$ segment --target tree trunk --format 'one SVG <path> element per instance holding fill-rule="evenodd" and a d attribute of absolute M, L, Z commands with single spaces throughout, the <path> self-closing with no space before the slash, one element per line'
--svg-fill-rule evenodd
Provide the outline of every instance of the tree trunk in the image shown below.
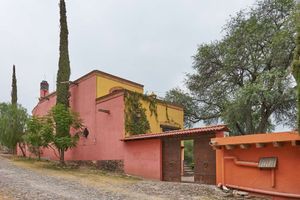
<path fill-rule="evenodd" d="M 241 135 L 245 135 L 244 131 L 243 131 L 238 122 L 235 123 L 237 130 L 238 128 L 238 130 L 240 134 Z"/>
<path fill-rule="evenodd" d="M 261 119 L 258 127 L 256 131 L 256 133 L 265 133 L 267 130 L 269 121 L 268 121 L 271 114 L 270 107 L 268 106 L 263 102 L 262 105 L 260 113 L 261 113 Z"/>
<path fill-rule="evenodd" d="M 39 147 L 38 149 L 38 160 L 40 161 L 41 156 L 41 152 Z"/>
<path fill-rule="evenodd" d="M 266 114 L 263 114 L 261 120 L 257 129 L 256 133 L 265 133 L 267 130 L 268 121 L 269 117 L 268 114 L 264 113 Z"/>
<path fill-rule="evenodd" d="M 26 157 L 26 154 L 20 142 L 18 145 L 22 153 L 23 157 Z"/>
<path fill-rule="evenodd" d="M 62 149 L 59 150 L 60 156 L 60 164 L 65 165 L 64 155 L 65 151 Z"/>

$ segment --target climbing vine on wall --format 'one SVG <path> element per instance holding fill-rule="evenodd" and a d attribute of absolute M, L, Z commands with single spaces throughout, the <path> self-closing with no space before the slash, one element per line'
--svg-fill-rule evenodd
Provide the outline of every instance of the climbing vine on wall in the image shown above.
<path fill-rule="evenodd" d="M 157 105 L 156 98 L 152 96 L 149 96 L 142 94 L 130 91 L 126 91 L 125 94 L 125 129 L 127 134 L 134 135 L 139 134 L 143 134 L 149 131 L 150 131 L 150 125 L 146 115 L 146 110 L 142 105 L 141 101 L 145 101 L 149 103 L 149 109 L 151 117 L 153 114 L 157 119 Z"/>
<path fill-rule="evenodd" d="M 168 108 L 168 104 L 167 103 L 163 104 L 165 105 L 166 113 L 166 117 L 167 121 L 171 120 L 169 119 Z"/>

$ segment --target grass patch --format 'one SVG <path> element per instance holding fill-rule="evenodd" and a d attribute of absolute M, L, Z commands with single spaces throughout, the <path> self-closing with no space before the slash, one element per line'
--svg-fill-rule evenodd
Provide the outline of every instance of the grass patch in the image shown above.
<path fill-rule="evenodd" d="M 71 163 L 62 166 L 59 162 L 55 161 L 43 160 L 39 160 L 32 158 L 17 157 L 13 157 L 11 160 L 15 165 L 42 173 L 48 175 L 56 176 L 65 178 L 72 179 L 80 180 L 84 182 L 91 182 L 104 183 L 123 184 L 130 183 L 134 183 L 142 179 L 134 177 L 119 173 L 115 173 L 101 170 L 98 169 L 94 166 L 90 166 L 84 165 L 82 166 Z"/>

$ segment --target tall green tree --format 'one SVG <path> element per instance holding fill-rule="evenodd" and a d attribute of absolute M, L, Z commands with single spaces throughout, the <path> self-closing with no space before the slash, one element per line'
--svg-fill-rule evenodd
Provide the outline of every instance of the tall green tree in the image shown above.
<path fill-rule="evenodd" d="M 17 82 L 15 69 L 15 65 L 13 65 L 13 69 L 12 80 L 12 84 L 11 99 L 11 104 L 16 105 L 17 105 Z"/>
<path fill-rule="evenodd" d="M 56 104 L 59 107 L 64 106 L 67 111 L 69 104 L 69 90 L 70 68 L 69 54 L 68 45 L 68 31 L 66 11 L 66 5 L 64 0 L 60 0 L 59 6 L 60 10 L 60 34 L 59 57 L 59 61 L 58 65 L 59 65 L 57 76 L 57 82 L 56 86 L 57 90 L 56 93 L 57 97 Z M 67 141 L 70 137 L 69 128 L 70 130 L 70 124 L 62 124 L 55 120 L 56 124 L 56 138 Z M 60 162 L 64 165 L 64 153 L 67 148 L 64 147 L 64 145 L 57 145 L 60 155 Z M 58 120 L 58 117 L 53 119 Z M 59 144 L 59 142 L 56 143 Z"/>
<path fill-rule="evenodd" d="M 25 154 L 24 149 L 22 145 L 23 143 L 23 136 L 25 132 L 26 124 L 28 116 L 27 113 L 26 109 L 19 105 L 15 105 L 11 104 L 1 103 L 0 106 L 0 144 L 7 147 L 8 148 L 13 152 L 15 152 L 17 144 L 25 157 Z"/>
<path fill-rule="evenodd" d="M 300 127 L 300 3 L 297 3 L 295 16 L 296 26 L 296 32 L 297 30 L 296 38 L 295 43 L 296 41 L 296 48 L 294 52 L 294 55 L 292 65 L 292 72 L 297 84 L 296 89 L 297 87 L 297 104 L 298 110 L 297 123 L 298 131 Z"/>
<path fill-rule="evenodd" d="M 57 81 L 56 85 L 57 91 L 56 90 L 57 98 L 57 104 L 62 104 L 66 106 L 67 108 L 69 105 L 69 90 L 70 68 L 69 52 L 68 47 L 68 29 L 66 11 L 66 5 L 64 0 L 60 0 L 59 6 L 60 8 L 60 36 L 59 55 L 59 59 L 57 77 Z"/>
<path fill-rule="evenodd" d="M 246 134 L 266 132 L 274 129 L 275 125 L 281 124 L 293 126 L 295 121 L 296 111 L 296 96 L 289 70 L 288 69 L 292 60 L 295 46 L 294 36 L 295 32 L 294 12 L 295 4 L 294 0 L 260 0 L 249 11 L 241 11 L 228 22 L 224 29 L 224 37 L 220 40 L 205 44 L 200 45 L 194 58 L 194 72 L 187 75 L 186 82 L 187 91 L 184 93 L 178 89 L 174 89 L 168 92 L 165 99 L 176 102 L 178 98 L 187 100 L 186 106 L 192 105 L 193 107 L 186 107 L 190 112 L 187 117 L 188 122 L 196 123 L 202 121 L 208 124 L 220 121 L 228 124 L 233 134 Z"/>

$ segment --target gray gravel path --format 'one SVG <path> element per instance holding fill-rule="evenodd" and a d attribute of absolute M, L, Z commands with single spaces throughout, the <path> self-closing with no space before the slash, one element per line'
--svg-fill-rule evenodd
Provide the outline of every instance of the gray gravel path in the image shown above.
<path fill-rule="evenodd" d="M 62 178 L 45 175 L 26 169 L 18 167 L 9 162 L 9 160 L 0 157 L 0 192 L 15 199 L 29 200 L 34 199 L 42 199 L 40 200 L 49 199 L 72 199 L 76 200 L 91 199 L 91 200 L 102 199 L 114 200 L 121 199 L 127 199 L 127 197 L 123 195 L 114 194 L 110 192 L 103 190 L 98 190 L 95 188 L 89 187 L 76 182 L 70 181 Z"/>
<path fill-rule="evenodd" d="M 180 183 L 173 183 L 154 181 L 138 181 L 132 184 L 120 185 L 114 185 L 110 183 L 106 186 L 104 185 L 100 187 L 84 184 L 79 181 L 70 180 L 47 174 L 40 173 L 27 169 L 16 166 L 9 160 L 0 156 L 0 199 L 15 199 L 30 200 L 34 199 L 41 200 L 53 199 L 62 200 L 66 199 L 75 200 L 88 200 L 101 199 L 108 200 L 129 199 L 127 200 L 135 199 L 139 200 L 144 199 L 199 199 L 207 200 L 214 199 L 231 199 L 223 197 L 223 193 L 213 186 L 209 186 L 196 184 Z"/>

